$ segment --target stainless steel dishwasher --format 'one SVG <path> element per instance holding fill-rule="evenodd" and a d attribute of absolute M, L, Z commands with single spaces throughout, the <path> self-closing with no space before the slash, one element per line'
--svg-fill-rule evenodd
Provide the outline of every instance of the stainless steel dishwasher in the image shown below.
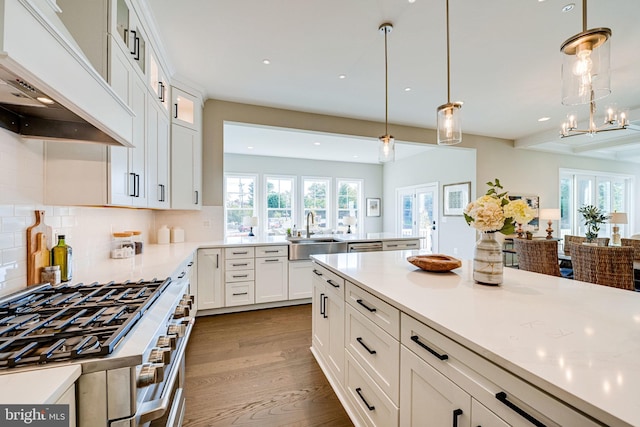
<path fill-rule="evenodd" d="M 348 253 L 355 252 L 363 252 L 382 251 L 382 241 L 376 241 L 374 242 L 349 243 L 348 242 L 347 249 Z"/>

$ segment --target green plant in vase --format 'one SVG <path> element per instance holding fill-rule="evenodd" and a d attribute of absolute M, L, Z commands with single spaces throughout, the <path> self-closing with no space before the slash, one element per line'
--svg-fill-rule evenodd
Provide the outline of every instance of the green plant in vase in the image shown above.
<path fill-rule="evenodd" d="M 587 229 L 585 234 L 586 236 L 587 242 L 593 242 L 597 239 L 598 235 L 601 225 L 611 217 L 603 213 L 598 207 L 591 205 L 584 205 L 578 209 L 578 213 L 582 214 L 585 225 Z"/>

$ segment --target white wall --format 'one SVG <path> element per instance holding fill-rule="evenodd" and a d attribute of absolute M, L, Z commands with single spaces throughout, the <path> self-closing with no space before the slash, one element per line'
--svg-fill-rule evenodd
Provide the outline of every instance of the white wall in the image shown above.
<path fill-rule="evenodd" d="M 389 231 L 395 231 L 397 221 L 396 192 L 398 188 L 438 182 L 439 223 L 437 229 L 439 240 L 438 252 L 466 259 L 473 258 L 473 247 L 476 239 L 475 230 L 467 225 L 463 216 L 443 216 L 442 185 L 468 181 L 472 183 L 472 194 L 474 194 L 476 174 L 476 153 L 474 149 L 451 147 L 436 147 L 420 155 L 384 164 L 384 230 Z"/>
<path fill-rule="evenodd" d="M 363 180 L 363 203 L 365 198 L 381 198 L 383 193 L 382 180 L 383 169 L 380 165 L 333 161 L 323 161 L 274 157 L 241 155 L 235 154 L 224 154 L 224 173 L 246 173 L 262 175 L 266 174 L 289 175 L 298 177 L 299 185 L 302 177 L 358 178 Z M 367 217 L 363 215 L 365 223 L 363 232 L 382 232 L 384 212 L 381 217 Z M 302 224 L 297 224 L 300 229 Z"/>

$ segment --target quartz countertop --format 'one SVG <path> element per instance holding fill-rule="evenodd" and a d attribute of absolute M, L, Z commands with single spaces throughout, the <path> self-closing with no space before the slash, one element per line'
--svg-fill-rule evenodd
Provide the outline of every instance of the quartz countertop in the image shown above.
<path fill-rule="evenodd" d="M 384 241 L 407 240 L 423 239 L 423 237 L 415 236 L 403 236 L 395 233 L 385 232 L 378 232 L 378 233 L 324 234 L 314 234 L 308 239 L 326 239 L 330 238 L 340 241 L 352 243 L 355 242 L 371 242 Z M 291 241 L 285 236 L 267 236 L 257 235 L 253 237 L 244 236 L 238 237 L 229 237 L 222 240 L 206 242 L 201 242 L 200 247 L 228 247 L 241 246 L 264 245 L 288 245 Z M 292 240 L 304 238 L 304 234 L 300 237 L 291 237 Z"/>
<path fill-rule="evenodd" d="M 311 256 L 316 262 L 346 277 L 351 281 L 498 365 L 588 414 L 611 425 L 640 425 L 640 413 L 636 401 L 640 393 L 640 293 L 509 268 L 504 268 L 504 283 L 498 287 L 476 284 L 472 278 L 472 263 L 464 260 L 462 267 L 446 273 L 424 272 L 405 260 L 419 251 L 395 251 Z"/>

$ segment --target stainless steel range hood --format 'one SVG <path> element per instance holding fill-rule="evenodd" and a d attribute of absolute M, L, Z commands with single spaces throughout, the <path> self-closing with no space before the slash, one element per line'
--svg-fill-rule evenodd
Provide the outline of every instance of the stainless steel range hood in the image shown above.
<path fill-rule="evenodd" d="M 0 126 L 25 137 L 50 140 L 77 140 L 131 147 L 134 113 L 91 65 L 57 16 L 55 3 L 50 0 L 0 0 Z"/>

